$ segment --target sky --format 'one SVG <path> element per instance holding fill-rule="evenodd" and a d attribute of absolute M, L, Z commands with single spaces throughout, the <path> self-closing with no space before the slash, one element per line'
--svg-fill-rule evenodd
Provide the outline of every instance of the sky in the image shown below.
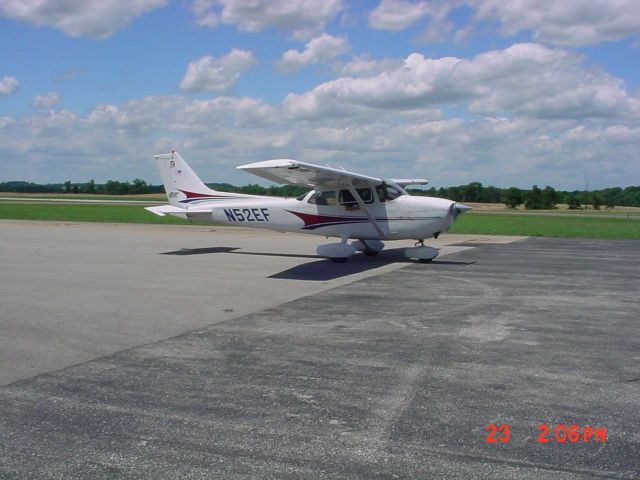
<path fill-rule="evenodd" d="M 292 158 L 382 177 L 425 177 L 436 187 L 480 182 L 498 187 L 548 185 L 565 190 L 640 185 L 640 0 L 453 0 L 449 1 L 247 0 L 0 0 L 0 181 L 23 180 L 44 183 L 143 179 L 156 185 L 161 182 L 151 156 L 177 149 L 205 182 L 227 182 L 240 185 L 266 182 L 235 169 L 237 165 L 275 158 Z"/>

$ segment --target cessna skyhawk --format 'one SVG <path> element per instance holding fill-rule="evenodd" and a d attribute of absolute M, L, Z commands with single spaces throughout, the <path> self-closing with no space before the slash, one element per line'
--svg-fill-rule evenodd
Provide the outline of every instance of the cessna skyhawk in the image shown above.
<path fill-rule="evenodd" d="M 383 240 L 415 239 L 416 246 L 405 249 L 405 257 L 429 263 L 438 255 L 438 250 L 424 245 L 424 240 L 446 232 L 459 214 L 472 208 L 461 203 L 434 197 L 411 196 L 403 189 L 408 185 L 429 183 L 424 179 L 384 179 L 289 159 L 276 159 L 243 165 L 236 167 L 274 182 L 309 187 L 314 189 L 296 198 L 282 198 L 222 192 L 208 188 L 193 171 L 176 151 L 154 156 L 160 171 L 170 205 L 145 208 L 160 216 L 171 215 L 187 219 L 271 229 L 284 232 L 296 232 L 340 238 L 340 242 L 324 244 L 317 247 L 317 254 L 337 262 L 344 262 L 358 251 L 371 256 L 378 254 L 384 247 Z"/>

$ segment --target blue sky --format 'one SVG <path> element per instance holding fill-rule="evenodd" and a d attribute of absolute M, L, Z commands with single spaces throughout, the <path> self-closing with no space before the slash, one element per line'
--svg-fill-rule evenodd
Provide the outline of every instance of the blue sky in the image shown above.
<path fill-rule="evenodd" d="M 525 0 L 498 2 L 490 0 L 349 2 L 345 0 L 180 0 L 111 0 L 77 2 L 0 0 L 0 180 L 26 180 L 39 182 L 129 180 L 137 176 L 159 184 L 150 156 L 176 147 L 206 181 L 226 181 L 239 184 L 259 181 L 233 168 L 238 164 L 280 157 L 340 166 L 376 176 L 427 176 L 433 185 L 444 186 L 479 181 L 486 185 L 528 187 L 534 184 L 574 189 L 640 184 L 640 11 L 636 1 L 609 2 L 580 0 L 557 2 Z"/>

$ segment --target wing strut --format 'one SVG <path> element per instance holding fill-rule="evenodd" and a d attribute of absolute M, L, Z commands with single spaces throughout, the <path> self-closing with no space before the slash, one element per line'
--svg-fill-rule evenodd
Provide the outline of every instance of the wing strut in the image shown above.
<path fill-rule="evenodd" d="M 360 208 L 364 211 L 374 227 L 381 237 L 385 236 L 383 232 L 377 221 L 359 195 L 351 182 L 346 185 L 348 189 L 358 204 Z"/>

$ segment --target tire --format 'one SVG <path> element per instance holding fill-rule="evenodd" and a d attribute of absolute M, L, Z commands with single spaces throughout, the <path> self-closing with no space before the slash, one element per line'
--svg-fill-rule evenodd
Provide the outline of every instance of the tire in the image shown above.
<path fill-rule="evenodd" d="M 378 255 L 379 251 L 370 251 L 364 250 L 363 252 L 366 256 L 373 257 Z"/>
<path fill-rule="evenodd" d="M 348 257 L 332 257 L 331 260 L 336 263 L 345 263 L 348 259 Z"/>
<path fill-rule="evenodd" d="M 434 260 L 432 259 L 418 259 L 419 263 L 430 263 Z"/>

